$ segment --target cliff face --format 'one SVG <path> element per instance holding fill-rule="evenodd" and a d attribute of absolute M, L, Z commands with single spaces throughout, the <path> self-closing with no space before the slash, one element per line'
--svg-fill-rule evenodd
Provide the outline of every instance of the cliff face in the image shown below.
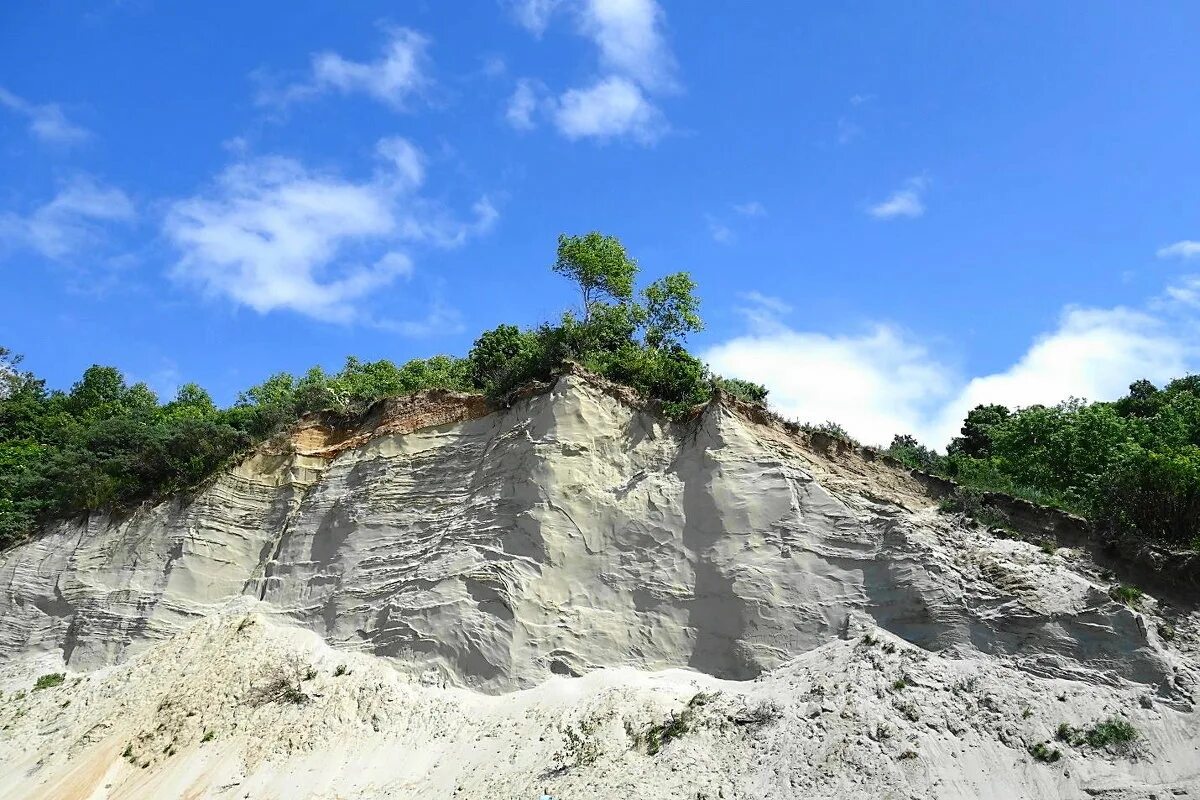
<path fill-rule="evenodd" d="M 114 520 L 103 516 L 59 524 L 44 537 L 0 556 L 0 672 L 12 687 L 40 670 L 134 669 L 202 626 L 251 608 L 263 624 L 309 630 L 332 652 L 356 654 L 419 686 L 466 687 L 494 695 L 555 682 L 556 676 L 590 676 L 603 668 L 688 669 L 704 681 L 780 680 L 793 660 L 878 635 L 927 661 L 969 660 L 1009 670 L 1035 694 L 1054 684 L 1101 687 L 1181 717 L 1166 724 L 1173 747 L 1200 742 L 1191 708 L 1198 681 L 1191 618 L 1182 613 L 1168 625 L 1151 597 L 1135 609 L 1112 600 L 1094 565 L 1078 550 L 1049 553 L 1023 542 L 1001 539 L 938 510 L 926 486 L 901 469 L 835 442 L 811 440 L 750 416 L 734 404 L 713 404 L 692 422 L 665 424 L 598 380 L 569 373 L 548 390 L 491 414 L 479 399 L 441 392 L 388 402 L 355 431 L 335 431 L 315 420 L 296 430 L 288 447 L 265 448 L 197 494 Z M 1020 735 L 1010 732 L 1014 757 L 1028 761 Z M 1155 774 L 1162 781 L 1196 777 L 1193 771 Z M 1038 796 L 1035 781 L 1011 796 Z"/>

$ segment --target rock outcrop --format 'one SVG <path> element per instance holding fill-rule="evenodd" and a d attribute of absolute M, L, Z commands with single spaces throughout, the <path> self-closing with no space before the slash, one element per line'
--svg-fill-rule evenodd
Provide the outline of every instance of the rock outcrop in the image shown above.
<path fill-rule="evenodd" d="M 1199 744 L 1195 610 L 1162 608 L 1148 595 L 1134 608 L 1118 601 L 1083 548 L 1042 548 L 991 534 L 959 516 L 941 514 L 929 482 L 859 448 L 797 432 L 735 403 L 713 403 L 688 422 L 666 423 L 596 378 L 568 373 L 552 386 L 492 412 L 480 398 L 441 392 L 386 402 L 350 431 L 314 418 L 194 494 L 117 519 L 103 515 L 63 523 L 0 557 L 0 673 L 10 691 L 43 671 L 81 675 L 78 711 L 49 731 L 45 693 L 34 693 L 4 734 L 38 729 L 41 739 L 0 742 L 0 765 L 44 765 L 0 782 L 0 794 L 31 797 L 55 785 L 64 797 L 410 797 L 467 786 L 467 797 L 517 796 L 543 782 L 573 789 L 563 797 L 618 797 L 623 783 L 599 778 L 602 764 L 654 782 L 676 752 L 732 772 L 727 782 L 700 780 L 676 797 L 877 797 L 882 786 L 904 787 L 891 796 L 1057 797 L 1100 786 L 1108 797 L 1133 797 L 1154 783 L 1200 793 L 1200 758 L 1184 764 Z M 353 660 L 355 680 L 319 679 L 330 698 L 292 706 L 271 700 L 254 707 L 243 695 L 272 660 L 255 661 L 229 615 L 252 612 L 257 636 L 290 641 L 307 660 Z M 1057 723 L 1103 714 L 1132 714 L 1145 729 L 1143 755 L 1084 766 L 1095 754 L 1067 753 L 1076 765 L 1036 763 L 1027 750 Z M 344 791 L 272 780 L 303 763 L 349 778 L 356 758 L 338 742 L 341 726 L 363 746 L 419 752 L 428 776 L 387 774 L 385 756 L 362 755 L 374 786 Z M 225 693 L 196 700 L 171 744 L 141 737 L 164 712 L 132 698 L 143 679 L 156 703 L 169 701 L 196 660 L 213 660 L 196 678 Z M 650 717 L 704 691 L 724 698 L 688 712 L 698 734 L 650 754 L 637 734 Z M 497 736 L 493 755 L 436 768 L 471 736 Z M 502 755 L 512 736 L 527 737 L 529 713 L 555 735 L 519 756 Z M 256 745 L 246 726 L 294 724 L 305 732 L 285 746 L 270 732 Z M 435 707 L 451 738 L 437 746 L 431 721 L 396 723 L 396 713 L 421 713 Z M 586 740 L 591 749 L 555 762 L 553 748 Z M 200 722 L 225 730 L 221 746 L 201 742 Z M 491 783 L 466 778 L 468 769 L 496 769 Z M 918 759 L 880 733 L 895 728 Z M 214 789 L 235 772 L 240 795 Z M 188 752 L 173 760 L 150 750 L 161 746 Z M 493 734 L 471 716 L 484 707 Z M 218 750 L 228 771 L 201 756 Z M 580 722 L 612 706 L 604 722 Z M 993 768 L 1003 792 L 986 788 Z M 121 791 L 89 794 L 105 781 Z M 755 702 L 776 710 L 753 718 Z"/>

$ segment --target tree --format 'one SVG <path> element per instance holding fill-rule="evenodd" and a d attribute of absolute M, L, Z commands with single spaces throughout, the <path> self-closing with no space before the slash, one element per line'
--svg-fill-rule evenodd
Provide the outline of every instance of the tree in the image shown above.
<path fill-rule="evenodd" d="M 474 384 L 489 393 L 508 388 L 524 380 L 531 378 L 542 358 L 543 349 L 536 333 L 520 330 L 517 326 L 503 324 L 478 336 L 468 355 L 471 379 Z"/>
<path fill-rule="evenodd" d="M 696 285 L 687 272 L 679 272 L 656 280 L 642 291 L 645 303 L 646 331 L 645 338 L 648 345 L 655 348 L 671 344 L 681 344 L 688 334 L 703 329 L 703 323 L 698 313 L 700 300 L 695 296 Z"/>
<path fill-rule="evenodd" d="M 553 267 L 555 272 L 575 281 L 579 286 L 583 302 L 584 322 L 590 320 L 592 303 L 605 296 L 622 303 L 632 298 L 633 281 L 637 271 L 637 264 L 627 253 L 618 238 L 593 232 L 580 236 L 560 235 L 558 240 L 557 259 Z"/>
<path fill-rule="evenodd" d="M 947 448 L 949 453 L 960 454 L 975 458 L 985 458 L 990 455 L 992 440 L 990 432 L 993 427 L 1007 420 L 1010 415 L 1009 409 L 1001 404 L 977 405 L 969 412 L 960 431 L 961 436 L 954 439 Z"/>

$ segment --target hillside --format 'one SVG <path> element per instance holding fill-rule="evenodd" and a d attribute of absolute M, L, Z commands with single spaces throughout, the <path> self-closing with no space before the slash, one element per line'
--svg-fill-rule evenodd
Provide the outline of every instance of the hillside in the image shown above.
<path fill-rule="evenodd" d="M 690 418 L 667 422 L 615 384 L 576 370 L 495 410 L 479 396 L 435 390 L 383 402 L 351 429 L 315 414 L 191 494 L 118 516 L 103 512 L 59 523 L 0 559 L 1 792 L 7 797 L 527 797 L 546 787 L 559 798 L 614 797 L 633 791 L 664 797 L 1143 797 L 1200 792 L 1197 613 L 1186 597 L 1122 592 L 1120 563 L 1096 564 L 1085 540 L 1041 548 L 938 508 L 944 485 L 832 437 L 791 428 L 727 396 Z M 35 678 L 64 672 L 64 682 L 33 691 Z"/>

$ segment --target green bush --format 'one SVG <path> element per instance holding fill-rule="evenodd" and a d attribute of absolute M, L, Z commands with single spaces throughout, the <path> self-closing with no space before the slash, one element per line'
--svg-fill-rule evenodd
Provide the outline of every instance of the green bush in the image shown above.
<path fill-rule="evenodd" d="M 40 676 L 36 681 L 33 688 L 36 691 L 56 687 L 60 685 L 64 682 L 66 677 L 64 673 L 51 673 Z"/>
<path fill-rule="evenodd" d="M 1119 584 L 1109 589 L 1109 596 L 1114 600 L 1127 606 L 1136 607 L 1139 603 L 1144 594 L 1141 590 L 1133 586 Z"/>
<path fill-rule="evenodd" d="M 1039 742 L 1029 748 L 1029 752 L 1034 759 L 1040 762 L 1047 763 L 1054 763 L 1060 760 L 1062 753 L 1058 749 L 1049 747 L 1045 742 Z"/>

